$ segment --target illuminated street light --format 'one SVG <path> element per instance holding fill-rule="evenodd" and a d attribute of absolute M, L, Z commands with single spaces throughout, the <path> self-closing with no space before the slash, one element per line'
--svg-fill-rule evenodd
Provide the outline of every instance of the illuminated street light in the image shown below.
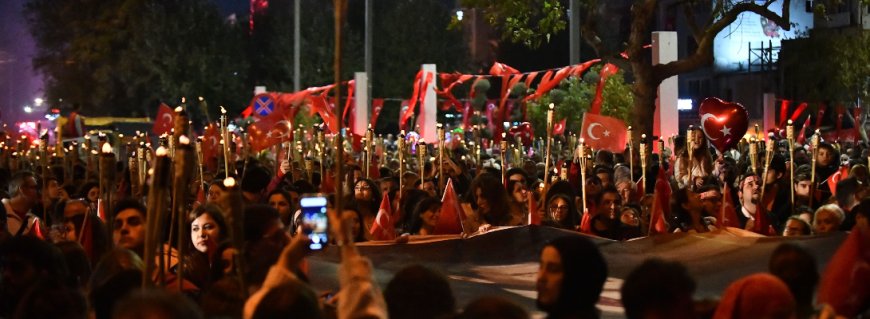
<path fill-rule="evenodd" d="M 35 106 L 38 107 L 42 105 L 44 101 L 44 99 L 40 98 L 35 98 L 34 101 Z"/>
<path fill-rule="evenodd" d="M 33 108 L 31 106 L 27 105 L 25 107 L 24 105 L 23 111 L 26 113 L 31 113 L 33 112 Z"/>
<path fill-rule="evenodd" d="M 464 14 L 463 11 L 459 10 L 457 11 L 456 12 L 456 17 L 458 21 L 462 21 L 463 19 Z"/>

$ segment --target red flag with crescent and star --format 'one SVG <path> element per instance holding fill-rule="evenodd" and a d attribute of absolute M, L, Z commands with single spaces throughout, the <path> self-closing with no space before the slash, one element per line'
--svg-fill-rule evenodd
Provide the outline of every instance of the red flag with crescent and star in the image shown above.
<path fill-rule="evenodd" d="M 382 98 L 374 98 L 376 99 L 372 99 L 372 113 L 370 123 L 372 127 L 375 127 L 379 116 L 384 104 L 384 99 Z"/>
<path fill-rule="evenodd" d="M 210 123 L 204 130 L 204 134 L 202 138 L 202 150 L 204 163 L 208 168 L 209 170 L 213 171 L 217 170 L 217 161 L 213 161 L 212 158 L 217 158 L 222 150 L 220 142 L 222 138 L 219 127 L 213 123 Z"/>
<path fill-rule="evenodd" d="M 154 134 L 158 136 L 166 133 L 168 134 L 174 126 L 174 111 L 169 106 L 164 103 L 161 103 L 158 109 L 158 113 L 155 119 L 153 129 Z"/>
<path fill-rule="evenodd" d="M 612 152 L 623 152 L 626 145 L 627 130 L 625 124 L 619 119 L 587 112 L 584 116 L 581 132 L 581 138 L 592 148 L 597 150 L 601 149 L 608 150 Z"/>
<path fill-rule="evenodd" d="M 534 139 L 533 131 L 529 122 L 524 122 L 519 125 L 512 127 L 508 130 L 510 135 L 514 136 L 514 140 L 518 136 L 521 140 L 523 145 L 526 146 L 532 145 L 531 144 Z"/>
<path fill-rule="evenodd" d="M 565 118 L 560 121 L 556 122 L 554 125 L 552 134 L 555 135 L 560 135 L 564 134 L 565 131 L 567 118 Z"/>
<path fill-rule="evenodd" d="M 250 140 L 250 144 L 254 152 L 258 152 L 263 150 L 276 144 L 293 140 L 293 134 L 292 119 L 287 119 L 283 110 L 276 110 L 268 116 L 257 121 L 248 126 L 248 136 Z"/>

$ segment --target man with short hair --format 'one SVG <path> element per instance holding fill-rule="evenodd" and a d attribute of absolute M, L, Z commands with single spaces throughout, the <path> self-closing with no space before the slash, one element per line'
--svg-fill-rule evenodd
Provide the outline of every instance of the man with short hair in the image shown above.
<path fill-rule="evenodd" d="M 612 186 L 603 189 L 596 199 L 595 205 L 596 209 L 596 213 L 591 220 L 592 230 L 593 234 L 607 238 L 617 240 L 621 237 L 620 230 L 620 222 L 619 215 L 622 205 L 622 199 L 618 191 Z"/>
<path fill-rule="evenodd" d="M 125 199 L 118 202 L 115 206 L 113 214 L 114 218 L 114 222 L 112 226 L 113 234 L 113 242 L 115 246 L 131 250 L 143 258 L 144 254 L 145 234 L 146 228 L 145 224 L 147 215 L 145 206 L 133 199 Z"/>
<path fill-rule="evenodd" d="M 31 210 L 40 203 L 39 186 L 34 173 L 27 171 L 22 171 L 15 174 L 9 182 L 8 191 L 10 198 L 1 199 L 6 211 L 7 223 L 7 229 L 10 234 L 14 236 L 29 235 L 37 235 L 38 225 L 41 221 Z"/>
<path fill-rule="evenodd" d="M 784 229 L 781 235 L 786 237 L 801 236 L 811 235 L 811 228 L 809 224 L 805 221 L 799 217 L 795 216 L 791 216 L 787 221 Z"/>
<path fill-rule="evenodd" d="M 839 230 L 850 230 L 855 224 L 855 216 L 854 207 L 858 205 L 860 201 L 859 197 L 864 187 L 858 179 L 854 177 L 849 177 L 839 181 L 836 185 L 836 190 L 835 197 L 839 206 L 845 214 L 844 219 Z"/>
<path fill-rule="evenodd" d="M 738 199 L 740 206 L 740 212 L 737 213 L 737 217 L 741 228 L 745 228 L 748 221 L 753 220 L 754 222 L 756 210 L 759 200 L 761 185 L 760 181 L 757 175 L 752 174 L 748 174 L 743 177 L 739 184 L 738 191 Z"/>

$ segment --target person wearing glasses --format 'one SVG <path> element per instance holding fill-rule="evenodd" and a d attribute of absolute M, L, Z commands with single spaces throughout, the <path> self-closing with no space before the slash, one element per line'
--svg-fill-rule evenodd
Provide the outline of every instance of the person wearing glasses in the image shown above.
<path fill-rule="evenodd" d="M 557 193 L 551 197 L 546 207 L 547 207 L 545 218 L 542 223 L 547 226 L 574 230 L 578 224 L 579 214 L 574 206 L 574 202 L 566 195 L 561 193 Z"/>
<path fill-rule="evenodd" d="M 41 223 L 39 218 L 30 211 L 40 202 L 39 187 L 34 173 L 27 171 L 22 171 L 15 174 L 10 181 L 8 187 L 9 198 L 1 199 L 6 212 L 6 229 L 10 235 L 14 236 L 31 235 L 38 235 L 37 231 L 42 225 L 36 226 Z"/>

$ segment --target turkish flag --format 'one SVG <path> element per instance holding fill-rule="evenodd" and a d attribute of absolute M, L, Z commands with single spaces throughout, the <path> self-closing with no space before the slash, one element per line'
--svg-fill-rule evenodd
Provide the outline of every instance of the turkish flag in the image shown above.
<path fill-rule="evenodd" d="M 603 100 L 603 89 L 606 83 L 607 78 L 617 73 L 619 69 L 618 66 L 608 63 L 599 71 L 599 82 L 597 85 L 596 92 L 590 107 L 590 112 L 595 114 L 599 114 Z"/>
<path fill-rule="evenodd" d="M 854 317 L 861 313 L 862 309 L 866 309 L 866 301 L 870 292 L 870 287 L 866 284 L 870 279 L 870 270 L 867 266 L 870 261 L 869 248 L 865 239 L 867 235 L 856 225 L 831 258 L 821 277 L 817 295 L 818 302 L 830 305 L 835 309 L 837 314 L 847 317 Z"/>
<path fill-rule="evenodd" d="M 438 221 L 433 232 L 435 234 L 459 234 L 463 232 L 463 227 L 462 222 L 464 219 L 464 215 L 457 196 L 453 187 L 452 179 L 448 179 L 442 199 L 442 205 Z"/>
<path fill-rule="evenodd" d="M 730 191 L 730 186 L 725 185 L 722 193 L 723 199 L 723 204 L 721 210 L 721 215 L 718 221 L 720 227 L 729 227 L 740 228 L 740 224 L 737 216 L 736 209 L 731 198 Z"/>
<path fill-rule="evenodd" d="M 338 122 L 338 118 L 335 114 L 329 103 L 327 102 L 327 98 L 321 95 L 322 96 L 315 96 L 309 99 L 310 107 L 312 114 L 315 113 L 319 114 L 328 129 L 333 133 L 337 133 Z"/>
<path fill-rule="evenodd" d="M 217 170 L 217 161 L 213 161 L 213 159 L 219 157 L 222 151 L 220 142 L 222 138 L 219 127 L 213 123 L 211 123 L 205 128 L 202 140 L 202 149 L 204 165 L 211 171 Z"/>
<path fill-rule="evenodd" d="M 287 119 L 282 109 L 276 110 L 267 117 L 255 122 L 248 126 L 248 136 L 250 139 L 250 144 L 254 152 L 258 152 L 277 144 L 293 140 L 293 136 L 292 119 Z"/>
<path fill-rule="evenodd" d="M 832 195 L 836 195 L 836 184 L 840 181 L 848 177 L 849 175 L 849 166 L 841 166 L 839 170 L 834 173 L 827 178 L 827 183 L 832 194 Z"/>
<path fill-rule="evenodd" d="M 158 136 L 166 133 L 168 134 L 174 126 L 174 112 L 169 106 L 164 103 L 161 103 L 158 109 L 158 113 L 155 119 L 153 129 L 154 134 Z"/>
<path fill-rule="evenodd" d="M 372 112 L 371 119 L 370 123 L 372 127 L 375 127 L 376 125 L 377 120 L 382 109 L 384 104 L 384 99 L 382 98 L 375 98 L 377 99 L 372 99 Z"/>
<path fill-rule="evenodd" d="M 371 229 L 370 230 L 370 234 L 374 240 L 394 240 L 396 237 L 394 222 L 392 219 L 391 207 L 388 194 L 384 193 L 381 204 Z"/>
<path fill-rule="evenodd" d="M 528 215 L 529 213 L 528 220 L 528 225 L 541 225 L 541 217 L 539 214 L 537 205 L 534 194 L 531 192 L 527 192 L 529 207 Z"/>
<path fill-rule="evenodd" d="M 552 134 L 555 135 L 560 135 L 564 134 L 565 131 L 567 118 L 565 118 L 560 121 L 556 122 L 554 125 Z"/>
<path fill-rule="evenodd" d="M 511 128 L 510 127 L 509 134 L 515 138 L 519 136 L 524 146 L 530 146 L 534 138 L 533 131 L 529 122 L 524 122 L 519 125 Z"/>
<path fill-rule="evenodd" d="M 586 144 L 595 149 L 604 149 L 613 152 L 620 153 L 624 151 L 626 144 L 627 129 L 625 125 L 621 120 L 606 116 L 586 112 L 585 112 L 581 133 L 581 137 L 585 140 Z"/>
<path fill-rule="evenodd" d="M 651 213 L 649 229 L 649 235 L 665 233 L 667 232 L 667 226 L 665 222 L 665 218 L 670 212 L 669 200 L 671 193 L 671 188 L 667 176 L 662 168 L 660 167 L 658 172 L 654 190 L 654 198 Z"/>

